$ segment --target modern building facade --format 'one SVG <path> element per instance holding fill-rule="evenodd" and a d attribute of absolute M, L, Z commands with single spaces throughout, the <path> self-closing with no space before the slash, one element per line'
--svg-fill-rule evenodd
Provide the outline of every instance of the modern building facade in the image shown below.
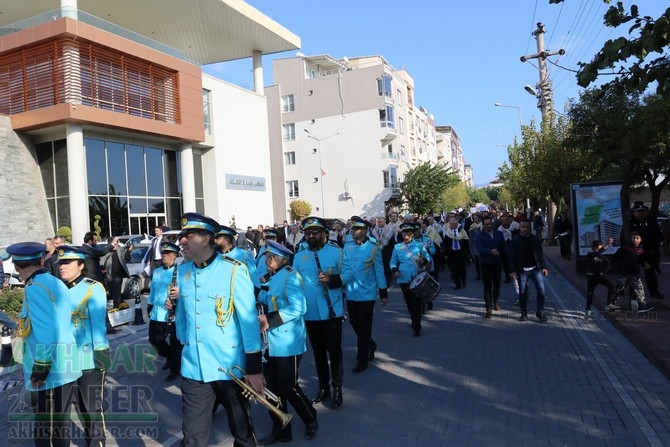
<path fill-rule="evenodd" d="M 444 156 L 438 152 L 435 124 L 429 112 L 415 103 L 414 81 L 406 69 L 396 70 L 381 56 L 336 59 L 328 55 L 306 56 L 299 53 L 294 57 L 273 60 L 274 85 L 266 88 L 268 99 L 275 216 L 275 221 L 290 220 L 290 202 L 299 199 L 309 202 L 314 214 L 328 218 L 347 218 L 353 215 L 372 217 L 386 214 L 394 197 L 399 197 L 398 183 L 408 170 L 424 162 L 441 163 Z"/>
<path fill-rule="evenodd" d="M 249 225 L 272 222 L 272 209 L 267 102 L 263 92 L 261 55 L 298 49 L 300 38 L 240 0 L 157 0 L 100 2 L 95 0 L 45 0 L 38 2 L 1 1 L 0 10 L 0 131 L 5 142 L 0 148 L 0 187 L 13 198 L 4 202 L 0 225 L 3 229 L 2 246 L 20 240 L 45 238 L 63 227 L 71 228 L 74 243 L 80 243 L 85 232 L 98 229 L 102 236 L 148 232 L 157 224 L 178 227 L 182 211 L 202 211 L 224 224 Z M 203 65 L 250 57 L 253 65 L 254 92 L 202 74 Z"/>

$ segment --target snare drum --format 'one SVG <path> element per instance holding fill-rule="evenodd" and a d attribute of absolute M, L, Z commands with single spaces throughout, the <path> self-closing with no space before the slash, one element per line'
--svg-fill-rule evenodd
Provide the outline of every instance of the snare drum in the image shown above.
<path fill-rule="evenodd" d="M 434 300 L 440 292 L 441 285 L 431 277 L 428 273 L 424 271 L 415 276 L 409 285 L 408 289 L 423 302 L 428 302 Z"/>

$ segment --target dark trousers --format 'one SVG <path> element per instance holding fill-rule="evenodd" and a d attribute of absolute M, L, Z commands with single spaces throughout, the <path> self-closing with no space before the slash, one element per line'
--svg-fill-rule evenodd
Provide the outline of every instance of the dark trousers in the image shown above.
<path fill-rule="evenodd" d="M 461 250 L 452 250 L 448 252 L 447 263 L 451 273 L 451 277 L 454 282 L 456 287 L 459 288 L 465 285 L 467 279 L 466 266 L 466 259 L 465 252 Z"/>
<path fill-rule="evenodd" d="M 277 357 L 270 356 L 267 362 L 263 363 L 263 371 L 266 381 L 267 388 L 275 394 L 281 399 L 281 410 L 287 413 L 287 401 L 293 407 L 298 415 L 305 424 L 313 422 L 317 413 L 311 402 L 304 394 L 298 382 L 299 365 L 301 360 L 302 354 L 297 356 Z M 282 428 L 282 424 L 273 412 L 269 412 L 273 425 L 272 434 L 279 433 Z M 284 429 L 290 433 L 291 429 L 289 425 Z"/>
<path fill-rule="evenodd" d="M 342 341 L 342 331 L 343 321 L 342 317 L 336 317 L 328 320 L 306 321 L 306 328 L 312 349 L 314 357 L 319 385 L 320 389 L 329 389 L 332 374 L 332 387 L 341 388 L 343 383 L 343 364 Z"/>
<path fill-rule="evenodd" d="M 234 440 L 234 446 L 256 446 L 256 440 L 250 414 L 249 400 L 243 396 L 241 387 L 231 380 L 223 380 L 206 383 L 182 377 L 182 392 L 183 414 L 182 426 L 183 436 L 181 446 L 188 446 L 205 447 L 209 445 L 208 441 L 211 428 L 212 416 L 212 410 L 215 400 L 223 404 L 226 411 L 229 428 Z"/>
<path fill-rule="evenodd" d="M 110 294 L 113 301 L 113 308 L 118 309 L 122 299 L 122 292 L 123 276 L 118 278 L 112 278 L 110 285 Z"/>
<path fill-rule="evenodd" d="M 392 272 L 390 267 L 390 263 L 394 247 L 394 243 L 393 238 L 382 250 L 382 260 L 387 286 L 390 287 L 392 278 Z"/>
<path fill-rule="evenodd" d="M 586 308 L 587 310 L 591 309 L 592 304 L 594 296 L 594 292 L 597 285 L 600 284 L 607 288 L 607 304 L 614 304 L 614 286 L 612 282 L 607 278 L 603 275 L 587 275 L 587 295 Z"/>
<path fill-rule="evenodd" d="M 33 433 L 34 442 L 36 447 L 66 447 L 70 446 L 70 437 L 72 424 L 69 417 L 70 411 L 71 395 L 74 383 L 70 383 L 51 389 L 31 392 L 31 398 L 34 405 L 33 410 L 35 414 L 35 423 Z"/>
<path fill-rule="evenodd" d="M 79 411 L 83 420 L 84 430 L 84 436 L 86 440 L 87 446 L 105 446 L 105 426 L 103 410 L 103 396 L 105 376 L 105 371 L 101 371 L 97 369 L 90 369 L 82 371 L 82 375 L 77 381 L 77 387 L 78 391 L 77 395 Z"/>
<path fill-rule="evenodd" d="M 416 295 L 409 290 L 409 283 L 402 283 L 404 284 L 399 284 L 408 310 L 409 311 L 412 327 L 416 331 L 420 331 L 421 329 L 422 302 Z"/>
<path fill-rule="evenodd" d="M 166 359 L 169 366 L 170 372 L 178 374 L 180 371 L 182 346 L 176 336 L 176 331 L 175 324 L 169 325 L 165 322 L 150 320 L 149 325 L 149 341 L 151 345 L 155 347 L 158 354 Z M 169 343 L 166 341 L 169 335 Z"/>
<path fill-rule="evenodd" d="M 502 267 L 501 263 L 491 264 L 483 263 L 480 265 L 484 289 L 484 297 L 486 310 L 490 310 L 499 303 L 501 274 Z"/>
<path fill-rule="evenodd" d="M 571 259 L 571 239 L 568 235 L 563 237 L 559 237 L 560 252 L 561 256 L 562 257 L 569 260 Z"/>
<path fill-rule="evenodd" d="M 359 301 L 347 300 L 347 308 L 349 317 L 349 321 L 353 329 L 357 336 L 357 364 L 361 366 L 367 366 L 369 357 L 372 346 L 376 345 L 372 339 L 372 326 L 375 301 Z"/>
<path fill-rule="evenodd" d="M 432 269 L 430 275 L 436 280 L 438 279 L 438 275 L 442 268 L 442 252 L 440 246 L 434 243 L 435 253 L 432 257 L 433 258 Z"/>

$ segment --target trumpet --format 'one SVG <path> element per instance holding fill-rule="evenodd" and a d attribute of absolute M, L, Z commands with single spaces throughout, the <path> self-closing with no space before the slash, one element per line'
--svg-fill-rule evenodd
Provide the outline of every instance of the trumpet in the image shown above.
<path fill-rule="evenodd" d="M 245 381 L 240 379 L 233 374 L 233 370 L 236 369 L 244 375 L 246 375 L 245 371 L 238 366 L 233 366 L 227 370 L 222 365 L 219 370 L 229 375 L 243 390 L 243 395 L 248 398 L 262 405 L 276 416 L 282 422 L 282 430 L 290 422 L 293 416 L 280 410 L 281 404 L 280 398 L 266 388 L 262 394 L 258 393 L 249 385 Z"/>
<path fill-rule="evenodd" d="M 262 362 L 264 363 L 269 362 L 265 355 L 268 349 L 269 345 L 267 330 L 261 333 L 261 348 Z M 262 303 L 257 302 L 256 304 L 257 308 L 258 316 L 265 314 Z"/>

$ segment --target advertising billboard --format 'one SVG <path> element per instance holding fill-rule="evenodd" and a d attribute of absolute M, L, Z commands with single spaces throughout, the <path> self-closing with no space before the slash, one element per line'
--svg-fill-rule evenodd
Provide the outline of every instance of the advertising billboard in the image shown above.
<path fill-rule="evenodd" d="M 578 256 L 586 256 L 591 249 L 592 240 L 599 240 L 604 243 L 611 237 L 614 239 L 614 246 L 608 248 L 605 254 L 613 254 L 619 246 L 623 223 L 621 208 L 621 194 L 622 182 L 596 182 L 592 183 L 576 183 L 571 185 L 574 220 L 575 243 Z"/>

